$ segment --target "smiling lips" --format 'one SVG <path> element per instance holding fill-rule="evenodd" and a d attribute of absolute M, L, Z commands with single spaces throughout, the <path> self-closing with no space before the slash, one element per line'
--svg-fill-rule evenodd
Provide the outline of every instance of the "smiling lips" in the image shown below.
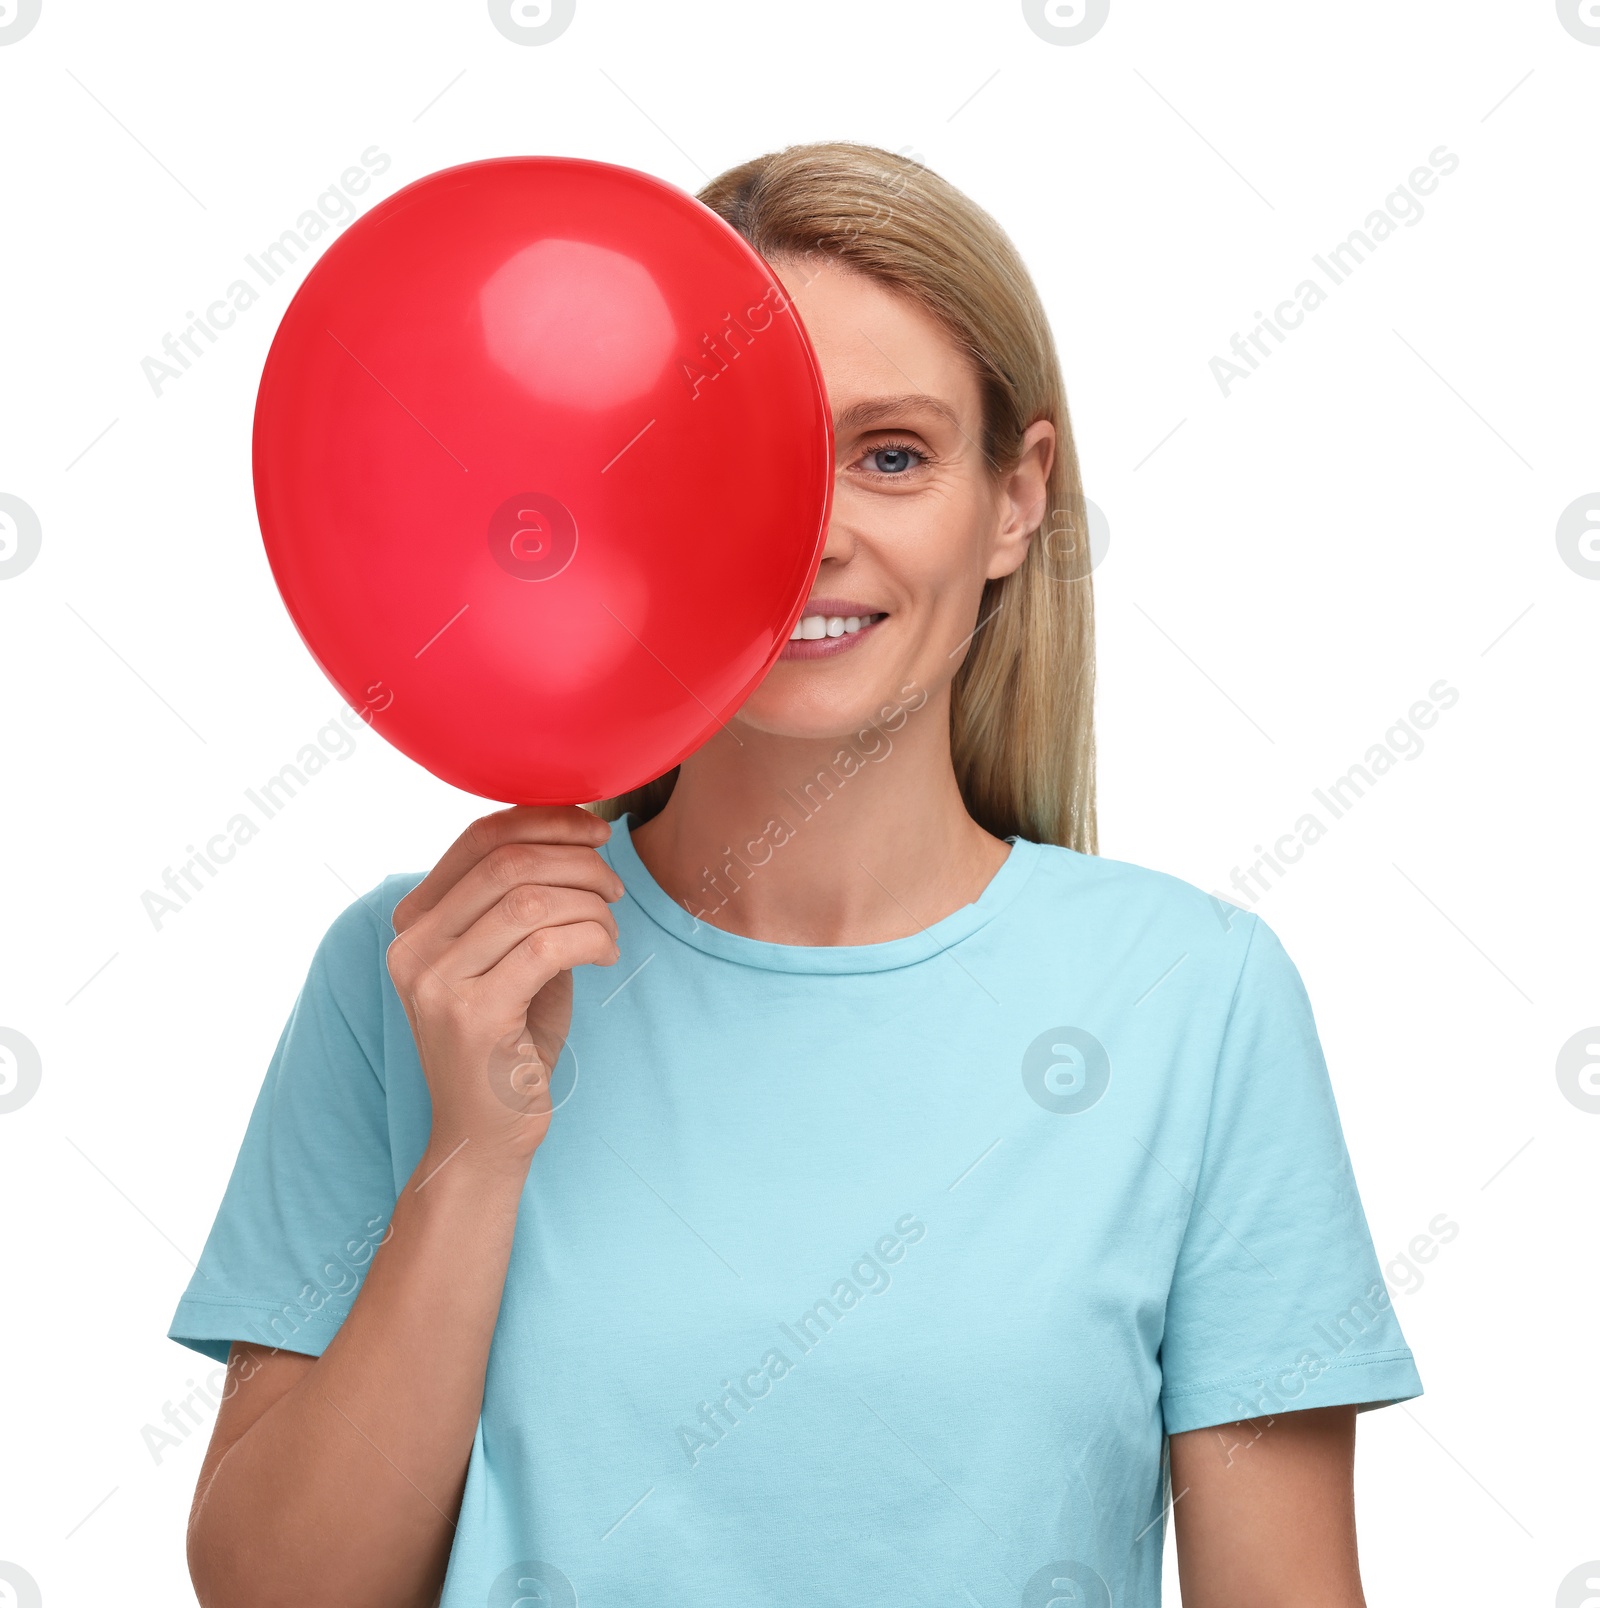
<path fill-rule="evenodd" d="M 811 659 L 832 656 L 854 646 L 888 616 L 885 611 L 877 611 L 853 600 L 830 597 L 817 597 L 809 600 L 780 656 L 784 659 Z"/>

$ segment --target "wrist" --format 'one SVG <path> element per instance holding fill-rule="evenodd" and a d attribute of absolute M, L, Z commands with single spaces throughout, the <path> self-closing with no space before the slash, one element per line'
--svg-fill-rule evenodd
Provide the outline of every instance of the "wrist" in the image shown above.
<path fill-rule="evenodd" d="M 433 1133 L 405 1189 L 426 1194 L 453 1194 L 463 1187 L 473 1192 L 502 1190 L 520 1196 L 534 1152 L 508 1146 L 502 1141 L 486 1141 L 480 1138 Z"/>

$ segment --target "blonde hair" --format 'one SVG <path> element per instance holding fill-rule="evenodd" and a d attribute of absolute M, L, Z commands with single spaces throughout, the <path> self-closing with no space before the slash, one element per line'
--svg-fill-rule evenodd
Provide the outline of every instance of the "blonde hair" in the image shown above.
<path fill-rule="evenodd" d="M 1048 483 L 1046 526 L 1015 573 L 986 582 L 969 651 L 951 686 L 950 733 L 954 770 L 967 811 L 986 831 L 1096 853 L 1092 587 L 1083 492 L 1057 352 L 1043 305 L 1014 245 L 990 216 L 957 189 L 910 158 L 867 145 L 830 142 L 792 146 L 729 169 L 698 194 L 766 259 L 823 256 L 906 295 L 935 317 L 973 361 L 983 394 L 983 451 L 992 474 L 1014 466 L 1026 428 L 1044 418 L 1056 427 L 1056 449 Z M 611 821 L 630 811 L 638 825 L 664 807 L 677 777 L 676 767 L 658 779 L 588 807 Z"/>

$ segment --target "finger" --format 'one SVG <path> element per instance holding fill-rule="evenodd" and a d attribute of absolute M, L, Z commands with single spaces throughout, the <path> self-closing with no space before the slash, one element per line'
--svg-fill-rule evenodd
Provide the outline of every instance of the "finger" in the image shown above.
<path fill-rule="evenodd" d="M 617 924 L 610 908 L 598 893 L 574 888 L 523 883 L 510 890 L 449 945 L 439 964 L 448 975 L 474 979 L 490 971 L 518 944 L 539 928 L 592 921 L 602 925 L 613 945 L 618 939 Z"/>
<path fill-rule="evenodd" d="M 565 1046 L 566 1033 L 544 1018 L 539 1009 L 541 1001 L 549 1000 L 559 1016 L 560 999 L 553 997 L 564 991 L 569 1010 L 572 992 L 572 975 L 570 971 L 558 974 L 542 987 L 527 1005 L 518 1038 L 517 1051 L 519 1059 L 537 1058 L 548 1071 L 556 1065 Z"/>
<path fill-rule="evenodd" d="M 515 1016 L 525 1008 L 520 1002 L 531 1000 L 554 976 L 581 964 L 611 965 L 618 957 L 618 949 L 609 932 L 596 921 L 582 921 L 577 923 L 539 928 L 516 945 L 494 968 L 476 982 L 477 995 L 487 1013 Z"/>
<path fill-rule="evenodd" d="M 608 840 L 610 824 L 578 806 L 515 806 L 474 820 L 449 848 L 423 880 L 401 901 L 406 926 L 436 905 L 472 866 L 501 845 L 517 842 L 567 844 L 593 847 Z M 397 928 L 401 925 L 397 910 Z"/>
<path fill-rule="evenodd" d="M 592 847 L 515 842 L 498 846 L 464 873 L 431 909 L 416 919 L 412 930 L 425 947 L 443 948 L 458 938 L 509 893 L 522 886 L 571 888 L 595 894 L 606 902 L 620 897 L 624 888 L 620 878 Z"/>

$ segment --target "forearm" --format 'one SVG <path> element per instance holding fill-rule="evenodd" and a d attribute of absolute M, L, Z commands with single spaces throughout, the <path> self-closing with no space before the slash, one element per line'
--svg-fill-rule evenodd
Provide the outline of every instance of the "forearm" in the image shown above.
<path fill-rule="evenodd" d="M 198 1497 L 190 1533 L 190 1565 L 199 1598 L 209 1607 L 251 1608 L 431 1604 L 442 1582 L 481 1406 L 489 1346 L 499 1309 L 523 1178 L 513 1169 L 479 1170 L 465 1154 L 449 1158 L 429 1153 L 407 1184 L 351 1312 L 324 1354 L 227 1449 Z"/>

